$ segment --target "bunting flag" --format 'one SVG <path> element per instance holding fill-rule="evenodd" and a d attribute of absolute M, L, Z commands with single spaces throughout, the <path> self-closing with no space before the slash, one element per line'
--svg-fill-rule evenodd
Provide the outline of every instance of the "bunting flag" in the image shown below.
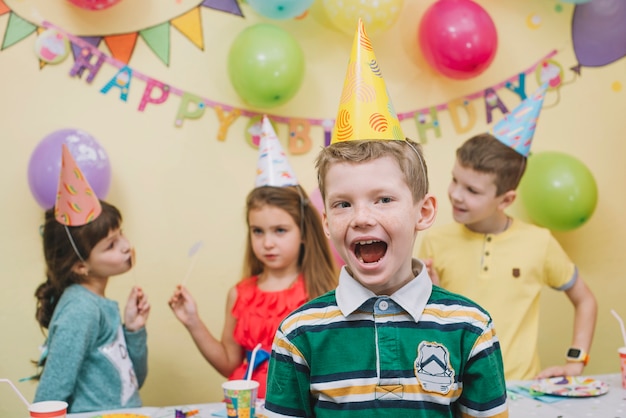
<path fill-rule="evenodd" d="M 3 0 L 0 0 L 0 16 L 5 14 L 9 12 L 11 12 L 10 11 L 9 7 L 5 4 Z"/>
<path fill-rule="evenodd" d="M 204 0 L 199 5 L 184 13 L 169 20 L 141 30 L 132 32 L 94 37 L 80 37 L 88 42 L 97 47 L 103 39 L 114 59 L 127 64 L 129 63 L 134 52 L 138 37 L 140 37 L 161 62 L 168 66 L 170 62 L 170 50 L 171 46 L 170 27 L 173 27 L 198 48 L 204 51 L 204 39 L 202 29 L 203 25 L 202 20 L 201 8 L 207 8 L 232 14 L 240 17 L 244 17 L 237 0 Z M 11 10 L 4 1 L 0 0 L 0 15 L 10 13 L 0 49 L 3 50 L 25 39 L 37 30 L 37 25 L 25 20 Z M 73 46 L 74 57 L 76 57 L 76 50 Z M 45 64 L 40 64 L 41 68 Z"/>

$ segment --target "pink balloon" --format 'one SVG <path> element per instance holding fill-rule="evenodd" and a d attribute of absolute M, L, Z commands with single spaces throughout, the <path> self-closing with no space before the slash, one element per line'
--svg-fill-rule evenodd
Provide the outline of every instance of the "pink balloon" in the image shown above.
<path fill-rule="evenodd" d="M 88 10 L 100 10 L 108 8 L 116 4 L 122 0 L 67 0 L 71 3 L 80 8 Z"/>
<path fill-rule="evenodd" d="M 324 205 L 322 197 L 319 188 L 316 188 L 310 193 L 309 197 L 310 201 L 317 210 L 321 217 L 324 210 Z M 333 241 L 329 240 L 330 247 L 336 262 L 339 267 L 343 266 L 345 263 L 341 256 L 339 254 L 334 246 Z"/>
<path fill-rule="evenodd" d="M 495 57 L 498 42 L 496 28 L 490 16 L 480 5 L 470 0 L 439 0 L 431 5 L 424 14 L 421 20 L 418 31 L 418 39 L 423 54 L 427 62 L 436 70 L 444 76 L 455 79 L 467 79 L 477 76 L 487 69 Z"/>

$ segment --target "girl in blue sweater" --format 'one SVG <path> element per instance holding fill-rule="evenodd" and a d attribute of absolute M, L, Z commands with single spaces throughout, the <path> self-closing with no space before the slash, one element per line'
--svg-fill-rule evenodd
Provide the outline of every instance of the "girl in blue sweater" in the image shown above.
<path fill-rule="evenodd" d="M 71 413 L 142 406 L 138 391 L 147 376 L 147 352 L 145 324 L 150 310 L 148 300 L 142 289 L 136 286 L 131 290 L 124 312 L 123 324 L 117 302 L 106 298 L 105 291 L 110 277 L 129 271 L 133 264 L 133 253 L 131 245 L 121 230 L 122 217 L 118 209 L 94 197 L 92 203 L 81 201 L 79 205 L 70 205 L 57 199 L 56 208 L 46 211 L 43 232 L 43 247 L 47 270 L 47 280 L 38 287 L 35 293 L 37 300 L 36 318 L 42 328 L 47 329 L 47 338 L 42 358 L 43 368 L 34 401 L 54 400 L 67 401 Z M 82 213 L 92 213 L 82 222 L 61 213 L 64 207 L 75 208 L 80 207 Z M 66 188 L 74 193 L 81 188 L 71 184 Z M 91 189 L 87 186 L 87 195 L 92 195 Z M 64 165 L 70 156 L 64 155 Z"/>

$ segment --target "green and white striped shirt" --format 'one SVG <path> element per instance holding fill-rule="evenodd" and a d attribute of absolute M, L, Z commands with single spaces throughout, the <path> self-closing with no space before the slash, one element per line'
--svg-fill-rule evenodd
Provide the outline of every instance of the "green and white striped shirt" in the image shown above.
<path fill-rule="evenodd" d="M 413 280 L 390 296 L 376 295 L 361 285 L 343 267 L 337 289 L 307 303 L 288 316 L 278 329 L 269 366 L 268 385 L 265 408 L 269 417 L 360 417 L 507 417 L 506 392 L 500 348 L 489 314 L 470 300 L 432 285 L 425 268 L 418 260 L 414 260 L 414 271 L 420 271 Z"/>

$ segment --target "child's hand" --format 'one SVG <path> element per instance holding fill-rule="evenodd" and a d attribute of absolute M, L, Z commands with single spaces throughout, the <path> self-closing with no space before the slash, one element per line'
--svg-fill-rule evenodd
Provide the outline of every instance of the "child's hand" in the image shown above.
<path fill-rule="evenodd" d="M 426 259 L 421 261 L 425 262 L 424 263 L 428 273 L 431 280 L 434 285 L 440 286 L 440 281 L 438 275 L 436 271 L 433 267 L 433 260 L 431 259 Z"/>
<path fill-rule="evenodd" d="M 553 377 L 570 376 L 580 376 L 584 369 L 584 363 L 580 362 L 569 362 L 562 366 L 555 366 L 549 367 L 541 371 L 535 378 L 537 379 L 541 379 Z"/>
<path fill-rule="evenodd" d="M 129 331 L 134 332 L 145 326 L 150 309 L 150 305 L 147 297 L 139 286 L 134 286 L 131 290 L 126 306 L 124 318 L 125 328 Z"/>
<path fill-rule="evenodd" d="M 185 287 L 179 284 L 168 302 L 168 304 L 175 315 L 185 326 L 191 325 L 199 319 L 198 316 L 197 307 L 194 299 Z"/>

